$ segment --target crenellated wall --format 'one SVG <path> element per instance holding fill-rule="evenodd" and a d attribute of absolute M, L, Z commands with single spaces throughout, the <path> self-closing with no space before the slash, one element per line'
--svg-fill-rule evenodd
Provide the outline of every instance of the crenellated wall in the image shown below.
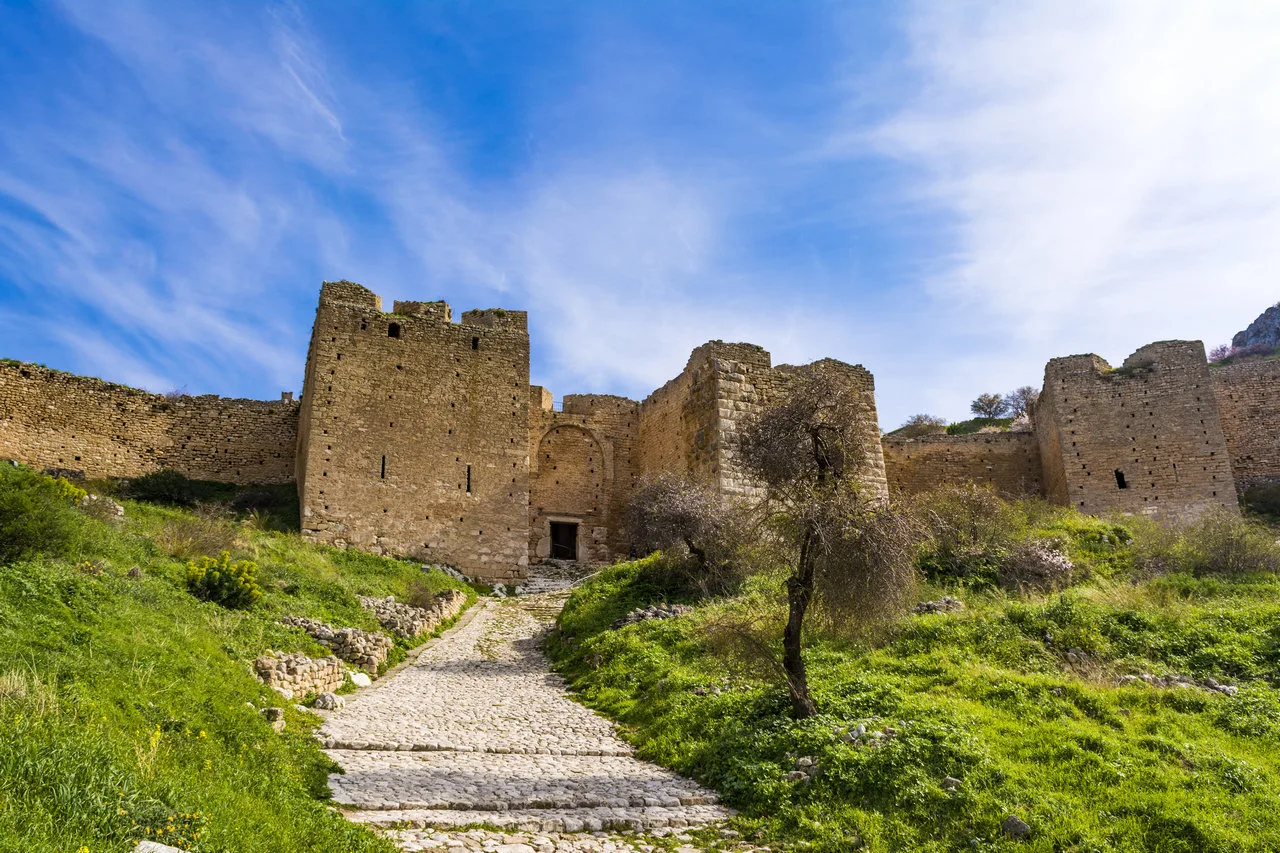
<path fill-rule="evenodd" d="M 529 346 L 525 312 L 497 310 L 464 313 L 462 323 L 452 323 L 450 307 L 440 302 L 397 302 L 398 313 L 382 313 L 380 298 L 359 284 L 331 281 L 322 287 L 306 370 L 298 475 L 303 533 L 313 540 L 453 564 L 472 576 L 488 581 L 513 581 L 523 577 L 528 553 L 529 464 L 528 460 Z"/>
<path fill-rule="evenodd" d="M 30 364 L 0 361 L 0 458 L 10 458 L 38 468 L 48 467 L 82 471 L 89 477 L 135 477 L 164 468 L 176 470 L 191 478 L 246 484 L 287 482 L 293 479 L 299 405 L 291 400 L 261 401 L 204 396 L 166 396 Z"/>

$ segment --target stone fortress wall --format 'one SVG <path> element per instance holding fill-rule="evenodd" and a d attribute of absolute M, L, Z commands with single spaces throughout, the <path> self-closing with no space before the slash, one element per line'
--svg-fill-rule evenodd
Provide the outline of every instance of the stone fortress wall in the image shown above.
<path fill-rule="evenodd" d="M 471 575 L 499 582 L 522 578 L 528 555 L 529 466 L 528 462 L 529 348 L 526 313 L 511 311 L 472 311 L 456 324 L 446 303 L 396 302 L 391 313 L 383 313 L 380 298 L 358 284 L 328 281 L 322 289 L 306 367 L 297 475 L 304 536 L 321 542 L 450 563 Z"/>
<path fill-rule="evenodd" d="M 211 396 L 161 395 L 30 364 L 0 361 L 0 458 L 12 458 L 37 467 L 82 471 L 87 477 L 135 477 L 168 467 L 192 478 L 246 484 L 280 483 L 293 481 L 299 407 L 290 394 L 278 401 L 258 401 Z"/>
<path fill-rule="evenodd" d="M 885 437 L 882 441 L 890 494 L 913 494 L 926 491 L 942 483 L 971 481 L 994 488 L 998 492 L 1009 495 L 1037 495 L 1043 492 L 1043 476 L 1039 442 L 1032 431 L 1016 432 L 1011 431 L 954 435 L 928 435 L 915 438 Z"/>
<path fill-rule="evenodd" d="M 1176 517 L 1194 517 L 1216 507 L 1239 511 L 1230 460 L 1203 346 L 1200 342 L 1166 341 L 1143 346 L 1114 369 L 1098 356 L 1084 355 L 1053 359 L 1046 365 L 1043 390 L 1033 413 L 1045 471 L 1053 471 L 1047 496 L 1056 503 L 1072 505 L 1090 514 L 1106 510 Z"/>
<path fill-rule="evenodd" d="M 192 477 L 246 484 L 297 481 L 304 534 L 316 541 L 449 563 L 484 581 L 517 582 L 530 562 L 558 556 L 599 563 L 628 554 L 627 511 L 637 481 L 664 472 L 702 478 L 727 497 L 757 493 L 736 456 L 742 429 L 786 389 L 800 368 L 773 364 L 768 351 L 751 344 L 712 341 L 694 350 L 682 372 L 641 402 L 609 395 L 567 395 L 557 412 L 549 390 L 529 384 L 529 339 L 525 311 L 467 311 L 457 323 L 445 302 L 397 302 L 385 313 L 379 296 L 360 285 L 342 280 L 322 285 L 300 402 L 162 396 L 26 364 L 0 361 L 0 455 L 41 467 L 81 470 L 90 476 L 133 476 L 168 467 Z M 951 482 L 975 481 L 1009 494 L 1037 495 L 1090 512 L 1121 511 L 1186 519 L 1215 506 L 1235 510 L 1237 489 L 1280 479 L 1280 360 L 1208 367 L 1201 342 L 1164 341 L 1139 349 L 1117 369 L 1092 354 L 1050 360 L 1030 431 L 910 438 L 880 436 L 871 374 L 861 367 L 827 359 L 810 365 L 848 382 L 865 403 L 866 448 L 860 477 L 874 495 L 909 494 Z"/>
<path fill-rule="evenodd" d="M 1209 371 L 1230 458 L 1237 490 L 1241 494 L 1251 486 L 1280 484 L 1280 360 L 1271 360 L 1214 366 Z"/>

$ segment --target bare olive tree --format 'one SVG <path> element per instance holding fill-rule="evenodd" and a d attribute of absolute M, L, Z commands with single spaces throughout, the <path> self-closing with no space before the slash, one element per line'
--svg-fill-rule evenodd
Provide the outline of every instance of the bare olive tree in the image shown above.
<path fill-rule="evenodd" d="M 1031 386 L 1021 386 L 1005 395 L 1004 400 L 1008 407 L 1009 414 L 1016 418 L 1028 412 L 1034 404 L 1039 395 L 1039 391 Z"/>
<path fill-rule="evenodd" d="M 904 604 L 913 575 L 911 567 L 912 541 L 906 521 L 898 522 L 880 498 L 866 494 L 858 476 L 867 454 L 867 407 L 860 393 L 833 372 L 814 367 L 796 373 L 786 390 L 742 433 L 740 451 L 744 469 L 764 487 L 763 509 L 787 562 L 787 618 L 782 639 L 782 662 L 795 718 L 805 718 L 818 713 L 810 694 L 803 652 L 805 617 L 819 595 L 855 597 L 886 595 L 895 602 Z"/>
<path fill-rule="evenodd" d="M 720 589 L 742 573 L 745 545 L 753 537 L 748 507 L 724 500 L 710 485 L 687 476 L 661 474 L 642 480 L 630 503 L 629 529 L 632 543 L 639 552 L 645 554 L 660 550 L 670 559 L 684 563 L 689 579 L 708 592 Z"/>

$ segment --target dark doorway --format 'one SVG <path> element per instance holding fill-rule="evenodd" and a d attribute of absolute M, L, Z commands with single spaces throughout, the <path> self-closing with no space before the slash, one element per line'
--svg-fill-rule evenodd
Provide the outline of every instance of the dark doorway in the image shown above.
<path fill-rule="evenodd" d="M 577 556 L 577 545 L 578 523 L 550 522 L 551 548 L 551 559 L 576 560 Z"/>
<path fill-rule="evenodd" d="M 1115 473 L 1118 489 L 1127 489 L 1127 483 L 1123 472 L 1117 469 Z"/>

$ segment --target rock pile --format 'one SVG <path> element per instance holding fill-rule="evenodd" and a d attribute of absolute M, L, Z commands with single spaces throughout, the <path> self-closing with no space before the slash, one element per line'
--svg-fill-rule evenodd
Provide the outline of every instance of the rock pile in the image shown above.
<path fill-rule="evenodd" d="M 962 610 L 966 607 L 963 602 L 950 596 L 945 596 L 937 601 L 927 601 L 917 604 L 913 611 L 916 614 L 928 614 L 948 612 Z"/>
<path fill-rule="evenodd" d="M 1235 686 L 1223 684 L 1210 677 L 1198 681 L 1188 676 L 1180 675 L 1156 676 L 1146 672 L 1139 675 L 1126 675 L 1119 678 L 1116 684 L 1124 686 L 1140 682 L 1159 688 L 1198 688 L 1231 696 L 1237 695 L 1239 688 Z"/>
<path fill-rule="evenodd" d="M 302 617 L 285 616 L 280 620 L 282 624 L 300 628 L 316 640 L 330 649 L 340 659 L 374 673 L 386 660 L 394 641 L 386 635 L 355 628 L 334 628 L 322 622 Z"/>
<path fill-rule="evenodd" d="M 77 507 L 85 514 L 104 522 L 113 523 L 123 522 L 125 515 L 124 506 L 109 498 L 94 494 L 87 494 L 79 500 Z"/>
<path fill-rule="evenodd" d="M 459 590 L 446 590 L 436 596 L 430 608 L 422 608 L 396 601 L 394 597 L 376 598 L 362 596 L 358 599 L 364 608 L 371 611 L 384 627 L 402 637 L 410 639 L 432 630 L 441 623 L 455 616 L 465 605 L 466 595 Z"/>
<path fill-rule="evenodd" d="M 301 653 L 270 652 L 254 660 L 253 667 L 261 681 L 288 699 L 333 691 L 342 685 L 345 676 L 342 662 L 334 656 L 314 660 Z"/>
<path fill-rule="evenodd" d="M 864 746 L 877 747 L 897 737 L 899 728 L 891 725 L 879 726 L 880 718 L 872 717 L 867 720 L 849 728 L 840 736 L 843 741 L 857 747 Z"/>
<path fill-rule="evenodd" d="M 692 606 L 673 604 L 655 604 L 647 607 L 637 608 L 612 624 L 612 629 L 618 629 L 628 625 L 650 620 L 675 618 L 693 612 Z"/>

